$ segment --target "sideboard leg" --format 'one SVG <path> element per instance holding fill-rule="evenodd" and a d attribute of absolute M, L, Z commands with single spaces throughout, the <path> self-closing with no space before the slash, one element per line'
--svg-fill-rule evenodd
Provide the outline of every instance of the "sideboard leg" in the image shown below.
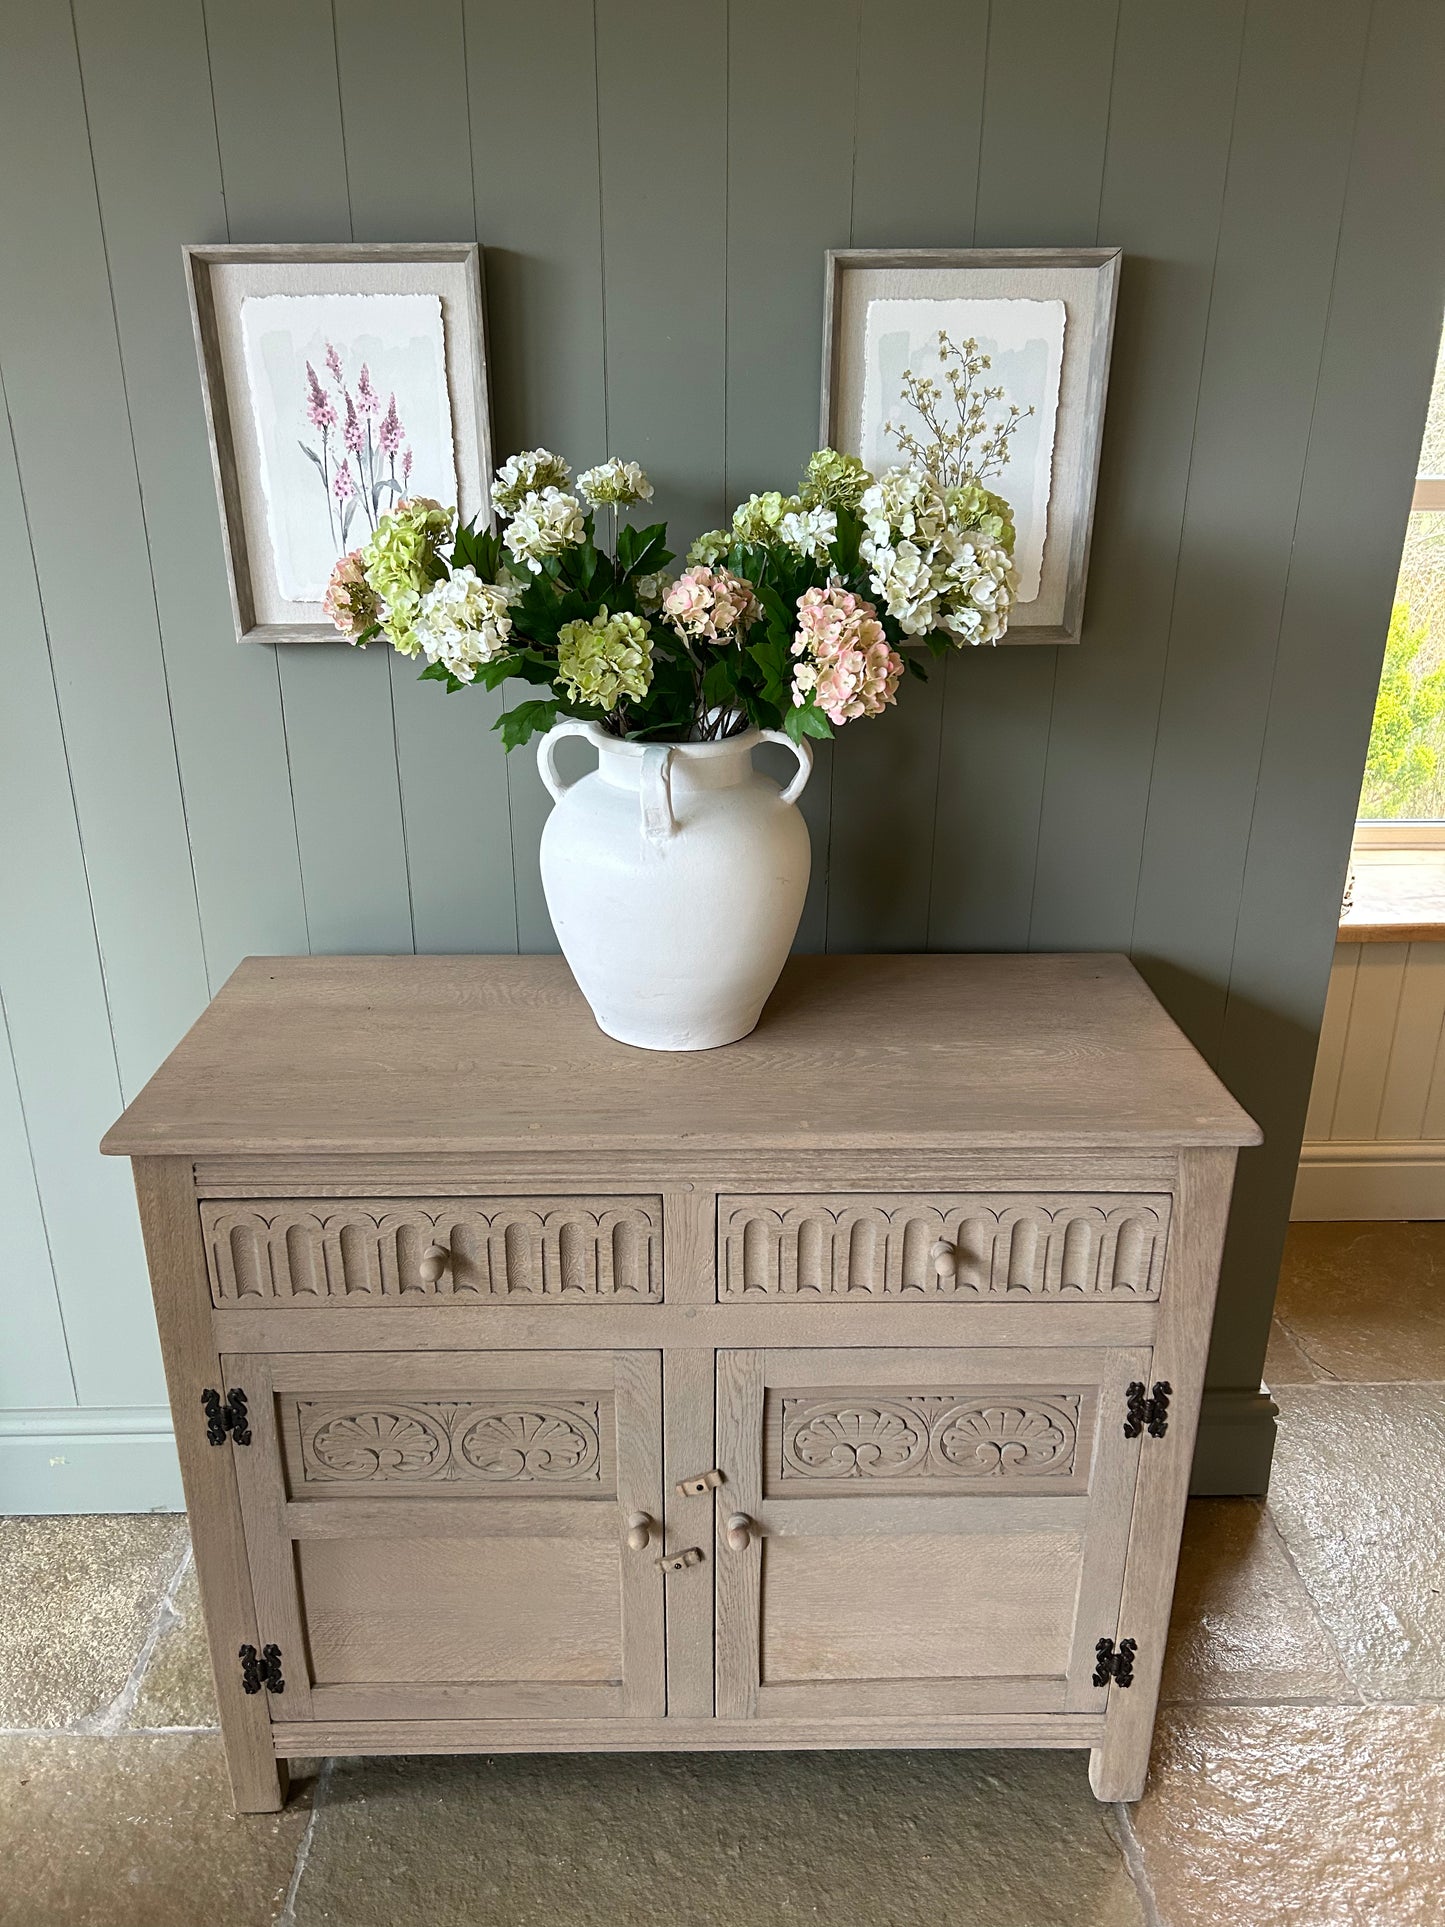
<path fill-rule="evenodd" d="M 1133 1803 L 1142 1798 L 1146 1781 L 1149 1759 L 1148 1737 L 1141 1748 L 1136 1743 L 1128 1756 L 1121 1750 L 1112 1753 L 1105 1744 L 1090 1751 L 1089 1774 L 1091 1787 L 1099 1801 Z"/>
<path fill-rule="evenodd" d="M 262 1645 L 257 1626 L 231 1445 L 211 1446 L 203 1418 L 202 1391 L 223 1384 L 210 1324 L 211 1300 L 203 1243 L 189 1160 L 170 1157 L 138 1157 L 132 1163 L 157 1317 L 228 1767 L 237 1811 L 268 1812 L 282 1808 L 288 1789 L 288 1768 L 274 1756 L 266 1694 L 247 1695 L 243 1689 L 238 1653 L 242 1644 Z"/>

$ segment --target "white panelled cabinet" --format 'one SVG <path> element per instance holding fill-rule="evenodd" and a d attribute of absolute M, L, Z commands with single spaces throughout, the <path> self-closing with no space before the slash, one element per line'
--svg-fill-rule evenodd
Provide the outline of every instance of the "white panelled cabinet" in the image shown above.
<path fill-rule="evenodd" d="M 1100 1798 L 1138 1798 L 1147 1763 L 1234 1156 L 1257 1133 L 1120 957 L 923 957 L 796 959 L 752 1038 L 687 1057 L 633 1051 L 598 1034 L 560 958 L 248 959 L 105 1141 L 133 1158 L 235 1796 L 247 1811 L 281 1804 L 287 1757 L 370 1752 L 1020 1745 L 1086 1748 Z"/>

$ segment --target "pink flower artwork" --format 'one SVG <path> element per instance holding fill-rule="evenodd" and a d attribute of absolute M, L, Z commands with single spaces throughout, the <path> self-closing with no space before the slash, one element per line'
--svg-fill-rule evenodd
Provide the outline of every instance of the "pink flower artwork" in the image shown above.
<path fill-rule="evenodd" d="M 313 363 L 306 361 L 305 419 L 319 434 L 319 447 L 302 440 L 300 447 L 317 471 L 324 492 L 333 543 L 344 549 L 358 507 L 373 534 L 382 515 L 396 508 L 409 483 L 412 462 L 410 447 L 402 454 L 405 431 L 393 392 L 384 415 L 368 362 L 361 365 L 354 392 L 346 386 L 342 349 L 327 339 L 323 359 L 335 391 L 334 396 L 318 376 Z M 340 425 L 342 449 L 334 448 L 332 433 Z"/>

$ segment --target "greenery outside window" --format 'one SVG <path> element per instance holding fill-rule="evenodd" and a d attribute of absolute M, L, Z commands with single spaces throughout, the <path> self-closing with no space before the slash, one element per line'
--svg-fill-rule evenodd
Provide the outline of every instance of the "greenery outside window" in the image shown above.
<path fill-rule="evenodd" d="M 1442 337 L 1418 467 L 1359 805 L 1355 846 L 1356 852 L 1439 849 L 1445 857 L 1445 341 Z"/>

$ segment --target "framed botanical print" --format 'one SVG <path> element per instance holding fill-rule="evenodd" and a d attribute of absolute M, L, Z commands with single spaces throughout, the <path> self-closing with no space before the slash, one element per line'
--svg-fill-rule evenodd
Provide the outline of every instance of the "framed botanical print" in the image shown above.
<path fill-rule="evenodd" d="M 833 250 L 826 256 L 821 441 L 862 460 L 874 474 L 904 459 L 909 441 L 930 438 L 931 394 L 974 415 L 980 482 L 1007 499 L 1013 512 L 1018 590 L 1004 643 L 1072 643 L 1080 638 L 1121 253 L 1116 249 Z"/>
<path fill-rule="evenodd" d="M 492 465 L 480 251 L 475 244 L 187 246 L 187 276 L 238 642 L 339 641 L 321 601 L 337 558 L 366 541 L 382 515 L 407 496 L 428 496 L 486 521 Z"/>

